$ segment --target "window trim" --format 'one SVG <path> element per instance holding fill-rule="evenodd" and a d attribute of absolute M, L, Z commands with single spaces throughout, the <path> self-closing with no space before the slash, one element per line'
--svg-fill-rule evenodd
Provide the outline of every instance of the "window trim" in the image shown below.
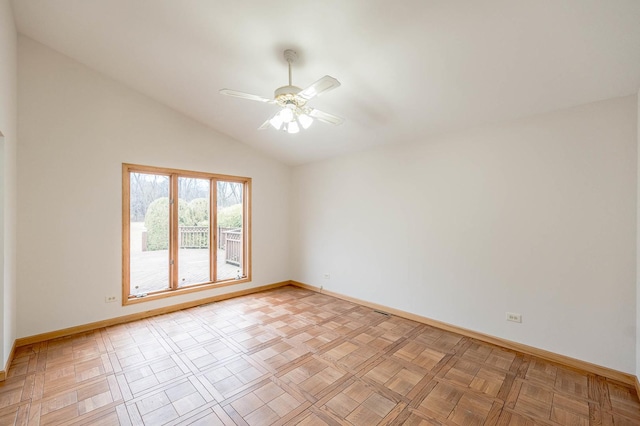
<path fill-rule="evenodd" d="M 244 283 L 251 282 L 252 278 L 251 245 L 251 190 L 252 178 L 161 167 L 122 163 L 122 306 L 128 305 L 227 286 Z M 178 233 L 175 227 L 177 223 L 178 202 L 170 204 L 170 222 L 169 226 L 170 244 L 169 250 L 172 258 L 176 260 L 173 265 L 168 265 L 169 282 L 171 289 L 151 293 L 143 297 L 130 296 L 130 174 L 137 172 L 169 176 L 170 196 L 177 195 L 178 177 L 208 179 L 212 182 L 218 181 L 243 183 L 243 256 L 244 276 L 239 279 L 230 279 L 196 284 L 181 288 L 173 286 L 177 283 L 179 261 L 178 252 Z M 210 247 L 218 248 L 218 232 L 216 232 L 217 218 L 217 186 L 210 185 Z M 216 250 L 210 249 L 210 272 L 215 277 L 217 273 Z"/>

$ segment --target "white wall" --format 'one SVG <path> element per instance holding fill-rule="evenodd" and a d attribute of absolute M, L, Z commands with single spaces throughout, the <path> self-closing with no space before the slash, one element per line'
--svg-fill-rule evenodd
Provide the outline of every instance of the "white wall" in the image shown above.
<path fill-rule="evenodd" d="M 637 213 L 636 252 L 636 272 L 637 276 L 636 287 L 636 368 L 635 372 L 636 376 L 640 377 L 640 167 L 638 167 L 637 204 Z M 640 90 L 637 96 L 638 103 L 637 108 L 637 136 L 638 158 L 637 164 L 640 164 Z"/>
<path fill-rule="evenodd" d="M 635 373 L 636 317 L 635 291 L 636 177 L 636 96 L 601 102 L 511 122 L 474 129 L 425 141 L 400 141 L 395 145 L 294 168 L 292 206 L 294 222 L 292 251 L 295 280 L 470 329 L 628 372 Z M 523 324 L 505 322 L 505 311 L 523 314 Z M 329 280 L 322 279 L 324 273 L 332 274 Z"/>
<path fill-rule="evenodd" d="M 288 241 L 290 168 L 264 156 L 98 73 L 27 38 L 20 37 L 18 43 L 19 86 L 18 211 L 18 283 L 18 336 L 22 337 L 233 291 L 290 279 Z M 124 162 L 253 177 L 253 203 L 253 282 L 123 307 L 118 303 L 105 304 L 105 295 L 121 294 L 121 166 Z"/>
<path fill-rule="evenodd" d="M 16 336 L 16 210 L 17 206 L 16 181 L 17 101 L 17 35 L 11 7 L 9 0 L 0 0 L 0 149 L 1 153 L 0 184 L 0 252 L 0 332 L 2 336 L 0 340 L 0 370 L 4 368 Z"/>
<path fill-rule="evenodd" d="M 19 38 L 18 235 L 18 338 L 290 278 L 348 295 L 632 373 L 640 371 L 640 295 L 636 305 L 635 270 L 638 119 L 637 97 L 617 99 L 422 141 L 401 141 L 395 145 L 296 168 L 290 192 L 291 170 L 31 40 Z M 121 294 L 121 186 L 120 165 L 125 162 L 253 176 L 253 283 L 124 307 L 103 303 L 106 294 Z M 11 73 L 12 46 L 10 26 L 0 23 L 0 95 L 0 130 L 5 134 L 5 201 L 3 303 L 4 359 L 16 334 L 12 296 L 15 287 L 10 248 L 15 242 L 15 206 L 10 205 L 15 193 L 15 100 L 15 73 Z M 506 323 L 505 310 L 523 313 L 523 324 Z M 7 16 L 8 2 L 2 1 L 2 20 Z M 331 280 L 323 280 L 322 273 L 331 273 Z"/>

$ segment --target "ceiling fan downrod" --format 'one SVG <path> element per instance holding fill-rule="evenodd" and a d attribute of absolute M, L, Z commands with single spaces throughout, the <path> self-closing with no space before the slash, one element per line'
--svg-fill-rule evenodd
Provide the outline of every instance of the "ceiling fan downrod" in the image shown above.
<path fill-rule="evenodd" d="M 297 54 L 294 50 L 288 49 L 284 51 L 284 55 L 283 55 L 288 64 L 288 76 L 289 86 L 292 86 L 292 66 L 291 68 L 292 63 L 296 61 L 297 59 Z"/>

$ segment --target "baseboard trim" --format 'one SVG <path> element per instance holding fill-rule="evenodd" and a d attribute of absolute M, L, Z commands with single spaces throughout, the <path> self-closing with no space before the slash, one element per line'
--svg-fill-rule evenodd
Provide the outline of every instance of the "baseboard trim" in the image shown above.
<path fill-rule="evenodd" d="M 375 309 L 390 313 L 397 316 L 456 333 L 505 348 L 541 358 L 546 360 L 609 378 L 635 387 L 637 393 L 640 397 L 640 382 L 638 376 L 563 355 L 467 329 L 397 309 L 323 289 L 296 281 L 290 280 L 219 295 L 151 310 L 95 322 L 39 334 L 16 339 L 13 345 L 5 366 L 4 370 L 0 370 L 0 381 L 6 380 L 9 369 L 15 353 L 16 348 L 49 340 L 120 324 L 186 309 L 206 304 L 269 290 L 290 285 L 328 295 Z"/>
<path fill-rule="evenodd" d="M 0 382 L 5 381 L 7 377 L 9 369 L 10 366 L 13 360 L 15 352 L 17 346 L 16 344 L 16 340 L 14 340 L 11 350 L 8 357 L 7 361 L 3 370 L 0 370 Z"/>
<path fill-rule="evenodd" d="M 291 281 L 292 285 L 305 289 L 328 295 L 375 309 L 390 313 L 397 316 L 476 339 L 488 343 L 526 354 L 534 356 L 572 368 L 582 370 L 624 383 L 635 387 L 640 396 L 640 384 L 637 377 L 631 374 L 552 352 L 508 340 L 467 329 L 414 314 L 363 300 L 295 281 Z"/>
<path fill-rule="evenodd" d="M 20 338 L 15 341 L 14 348 L 37 343 L 57 338 L 64 337 L 79 333 L 91 331 L 102 328 L 125 323 L 150 317 L 173 312 L 219 301 L 282 287 L 290 284 L 290 280 L 247 289 L 182 303 L 132 314 L 99 321 L 63 329 Z"/>

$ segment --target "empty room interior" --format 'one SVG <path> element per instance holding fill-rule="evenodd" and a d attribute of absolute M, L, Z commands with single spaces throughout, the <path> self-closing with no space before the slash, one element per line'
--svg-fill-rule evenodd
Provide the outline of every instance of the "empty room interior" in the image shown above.
<path fill-rule="evenodd" d="M 631 0 L 418 1 L 213 1 L 0 0 L 0 424 L 173 425 L 351 424 L 498 425 L 640 425 L 640 283 L 638 276 L 640 97 L 640 1 Z"/>

